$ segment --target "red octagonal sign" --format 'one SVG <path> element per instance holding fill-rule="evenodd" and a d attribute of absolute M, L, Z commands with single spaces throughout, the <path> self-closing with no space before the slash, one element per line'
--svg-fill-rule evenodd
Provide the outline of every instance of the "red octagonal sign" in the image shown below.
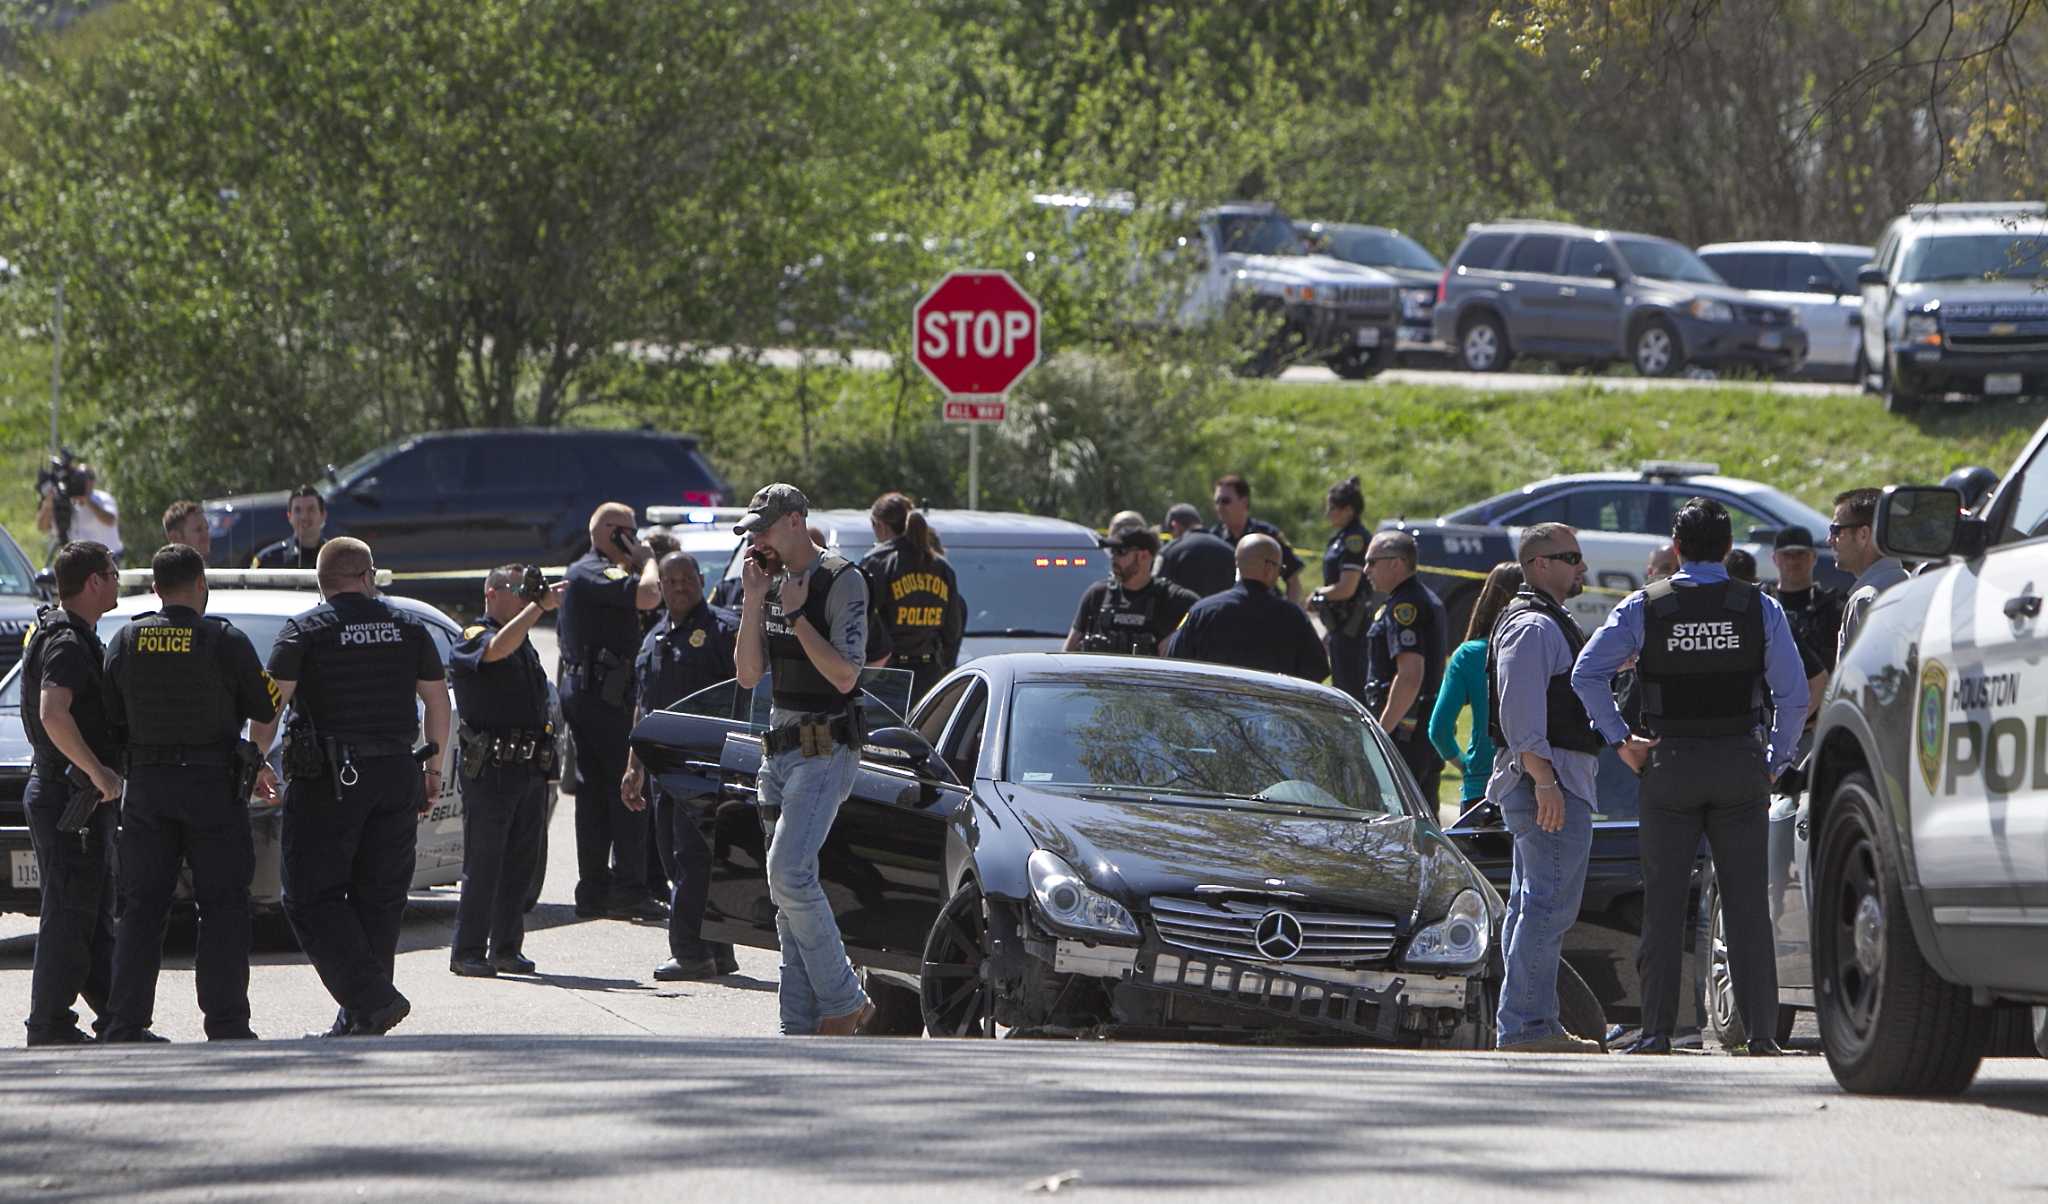
<path fill-rule="evenodd" d="M 967 270 L 950 273 L 918 302 L 913 313 L 913 337 L 916 362 L 937 385 L 951 396 L 994 396 L 1004 394 L 1037 362 L 1040 354 L 1040 312 L 1038 304 L 1005 271 Z"/>

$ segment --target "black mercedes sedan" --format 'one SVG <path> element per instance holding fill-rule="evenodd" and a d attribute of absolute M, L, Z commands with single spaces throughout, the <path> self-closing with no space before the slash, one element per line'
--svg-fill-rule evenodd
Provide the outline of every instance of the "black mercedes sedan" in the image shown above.
<path fill-rule="evenodd" d="M 1200 1037 L 1490 1048 L 1501 902 L 1485 878 L 1443 833 L 1376 725 L 1347 695 L 1323 686 L 1226 667 L 1108 656 L 1020 653 L 984 657 L 946 677 L 904 721 L 893 670 L 866 675 L 870 728 L 856 785 L 820 855 L 821 877 L 880 1014 L 873 1031 L 983 1037 L 1007 1033 Z M 773 909 L 765 881 L 762 815 L 754 794 L 766 695 L 727 681 L 642 720 L 632 741 L 663 787 L 698 812 L 714 854 L 706 937 L 774 949 Z"/>

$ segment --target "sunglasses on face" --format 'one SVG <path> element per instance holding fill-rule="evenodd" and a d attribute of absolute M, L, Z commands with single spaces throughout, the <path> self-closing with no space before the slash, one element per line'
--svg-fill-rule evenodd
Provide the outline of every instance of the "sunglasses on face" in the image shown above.
<path fill-rule="evenodd" d="M 1367 556 L 1364 562 L 1367 566 L 1381 562 L 1401 560 L 1405 559 L 1403 556 L 1388 554 L 1387 555 Z"/>
<path fill-rule="evenodd" d="M 1584 563 L 1582 553 L 1576 549 L 1569 551 L 1541 554 L 1527 558 L 1529 563 L 1537 560 L 1552 560 L 1576 567 Z"/>
<path fill-rule="evenodd" d="M 1847 523 L 1831 522 L 1828 527 L 1830 538 L 1839 537 L 1842 532 L 1859 528 L 1866 528 L 1872 525 L 1866 522 L 1851 522 Z"/>

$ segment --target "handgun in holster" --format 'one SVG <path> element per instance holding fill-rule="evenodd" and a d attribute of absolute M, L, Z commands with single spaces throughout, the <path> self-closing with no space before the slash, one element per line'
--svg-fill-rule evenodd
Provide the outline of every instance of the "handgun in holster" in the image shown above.
<path fill-rule="evenodd" d="M 103 799 L 99 789 L 82 769 L 73 764 L 66 770 L 65 779 L 70 791 L 66 806 L 57 822 L 58 832 L 83 836 L 93 812 Z"/>
<path fill-rule="evenodd" d="M 599 696 L 605 705 L 616 708 L 625 708 L 632 685 L 633 671 L 632 663 L 608 649 L 599 649 L 593 658 L 594 667 L 600 673 Z"/>
<path fill-rule="evenodd" d="M 1340 634 L 1347 639 L 1355 639 L 1363 632 L 1370 609 L 1359 598 L 1355 597 L 1338 604 L 1340 609 L 1336 617 L 1336 624 Z"/>
<path fill-rule="evenodd" d="M 325 776 L 329 771 L 328 759 L 323 749 L 322 744 L 310 721 L 301 716 L 295 716 L 287 726 L 284 739 L 282 759 L 286 780 L 310 779 Z"/>
<path fill-rule="evenodd" d="M 252 795 L 265 761 L 263 751 L 249 739 L 239 739 L 232 755 L 230 765 L 235 800 L 241 804 L 246 804 Z"/>
<path fill-rule="evenodd" d="M 466 780 L 473 781 L 480 777 L 491 753 L 491 738 L 489 734 L 464 726 L 457 729 L 457 741 L 461 763 L 460 774 Z"/>

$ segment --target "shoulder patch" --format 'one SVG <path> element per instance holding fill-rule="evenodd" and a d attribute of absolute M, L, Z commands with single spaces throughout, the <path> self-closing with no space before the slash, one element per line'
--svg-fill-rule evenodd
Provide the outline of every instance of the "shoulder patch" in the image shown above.
<path fill-rule="evenodd" d="M 1392 608 L 1392 616 L 1395 622 L 1403 626 L 1410 626 L 1416 621 L 1418 613 L 1417 608 L 1414 604 L 1405 602 L 1396 604 Z"/>
<path fill-rule="evenodd" d="M 484 625 L 480 624 L 475 624 L 464 629 L 462 633 L 462 639 L 467 640 L 474 639 L 488 629 Z"/>
<path fill-rule="evenodd" d="M 615 565 L 608 565 L 603 571 L 603 575 L 610 580 L 624 580 L 628 575 L 627 571 Z"/>
<path fill-rule="evenodd" d="M 1350 552 L 1359 552 L 1364 550 L 1366 545 L 1365 535 L 1358 533 L 1352 533 L 1344 538 L 1344 549 Z"/>

